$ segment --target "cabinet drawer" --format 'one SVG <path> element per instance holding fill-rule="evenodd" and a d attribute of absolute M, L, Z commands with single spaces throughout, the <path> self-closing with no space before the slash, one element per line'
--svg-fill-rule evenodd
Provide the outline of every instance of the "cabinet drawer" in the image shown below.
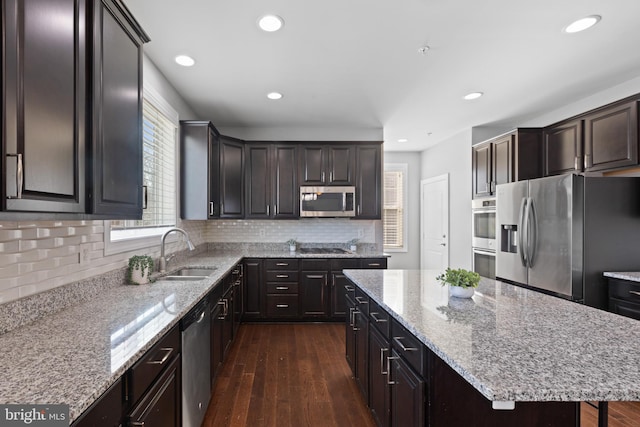
<path fill-rule="evenodd" d="M 266 313 L 267 317 L 296 317 L 298 314 L 298 295 L 268 295 L 266 303 Z"/>
<path fill-rule="evenodd" d="M 130 379 L 129 385 L 132 401 L 136 402 L 153 382 L 180 351 L 180 332 L 177 326 L 170 331 L 144 355 L 142 359 L 135 364 L 129 371 Z"/>
<path fill-rule="evenodd" d="M 394 319 L 391 319 L 391 345 L 404 360 L 418 373 L 424 377 L 426 374 L 426 353 L 424 345 L 412 334 L 402 326 Z"/>
<path fill-rule="evenodd" d="M 336 272 L 340 272 L 344 269 L 358 269 L 360 266 L 360 260 L 355 258 L 351 259 L 332 259 L 330 262 L 330 267 L 331 271 Z"/>
<path fill-rule="evenodd" d="M 361 259 L 361 268 L 370 269 L 386 269 L 387 267 L 387 258 L 363 258 L 365 259 Z"/>
<path fill-rule="evenodd" d="M 267 271 L 272 270 L 298 270 L 299 265 L 297 259 L 290 259 L 284 258 L 286 259 L 266 259 L 264 262 L 265 268 Z"/>
<path fill-rule="evenodd" d="M 369 314 L 370 322 L 381 332 L 384 337 L 388 339 L 389 335 L 390 325 L 390 318 L 388 313 L 384 310 L 374 301 L 370 299 L 369 302 Z"/>
<path fill-rule="evenodd" d="M 347 279 L 348 283 L 344 285 L 345 291 L 347 296 L 351 301 L 355 301 L 355 291 L 356 287 L 352 282 Z"/>
<path fill-rule="evenodd" d="M 356 288 L 355 291 L 355 297 L 354 295 L 356 305 L 359 311 L 360 311 L 366 315 L 370 314 L 369 313 L 369 298 L 360 288 Z"/>
<path fill-rule="evenodd" d="M 267 294 L 298 294 L 298 283 L 267 283 Z"/>
<path fill-rule="evenodd" d="M 628 317 L 633 319 L 640 320 L 640 304 L 621 300 L 613 298 L 610 298 L 609 303 L 609 311 L 624 316 Z"/>
<path fill-rule="evenodd" d="M 266 282 L 298 282 L 298 271 L 266 271 Z"/>
<path fill-rule="evenodd" d="M 624 280 L 612 279 L 608 279 L 609 285 L 609 298 L 615 298 L 631 302 L 635 302 L 640 303 L 640 282 L 636 282 Z"/>
<path fill-rule="evenodd" d="M 301 269 L 304 271 L 329 271 L 330 267 L 330 262 L 326 259 L 302 259 L 301 262 Z"/>

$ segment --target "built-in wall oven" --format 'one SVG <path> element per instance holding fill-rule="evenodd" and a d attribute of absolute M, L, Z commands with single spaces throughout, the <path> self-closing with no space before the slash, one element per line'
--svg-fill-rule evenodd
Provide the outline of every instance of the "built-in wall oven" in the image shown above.
<path fill-rule="evenodd" d="M 494 198 L 472 199 L 472 254 L 473 270 L 484 277 L 495 279 L 496 235 L 496 199 Z"/>

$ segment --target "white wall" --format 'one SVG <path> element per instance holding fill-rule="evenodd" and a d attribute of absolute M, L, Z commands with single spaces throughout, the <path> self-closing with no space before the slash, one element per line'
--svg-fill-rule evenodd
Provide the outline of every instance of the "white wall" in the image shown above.
<path fill-rule="evenodd" d="M 177 91 L 168 81 L 151 60 L 145 54 L 143 57 L 143 85 L 150 86 L 160 95 L 178 112 L 180 120 L 199 120 L 200 118 L 196 115 L 195 111 L 191 108 Z M 210 120 L 203 118 L 201 120 Z"/>
<path fill-rule="evenodd" d="M 408 215 L 406 224 L 407 230 L 407 252 L 388 252 L 390 256 L 388 263 L 388 269 L 420 269 L 420 189 L 422 154 L 419 152 L 385 152 L 384 157 L 384 163 L 404 164 L 408 164 L 408 170 L 406 194 Z"/>
<path fill-rule="evenodd" d="M 472 131 L 468 130 L 460 133 L 437 145 L 422 152 L 421 177 L 425 179 L 449 173 L 449 263 L 452 268 L 462 268 L 471 269 L 472 258 L 471 253 L 471 179 L 471 153 Z"/>

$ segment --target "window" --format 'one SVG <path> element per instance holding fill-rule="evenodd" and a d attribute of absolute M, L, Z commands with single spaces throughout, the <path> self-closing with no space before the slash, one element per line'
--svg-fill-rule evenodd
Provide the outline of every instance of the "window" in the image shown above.
<path fill-rule="evenodd" d="M 384 171 L 383 236 L 384 250 L 391 251 L 406 251 L 406 202 L 406 179 L 408 167 L 407 164 L 385 164 Z"/>
<path fill-rule="evenodd" d="M 157 243 L 157 236 L 176 224 L 177 210 L 176 167 L 176 155 L 178 124 L 178 114 L 159 96 L 153 90 L 145 88 L 143 103 L 143 208 L 143 216 L 141 220 L 119 220 L 107 221 L 105 225 L 105 232 L 108 236 L 105 240 L 105 254 L 150 246 Z M 154 239 L 149 242 L 150 236 Z"/>

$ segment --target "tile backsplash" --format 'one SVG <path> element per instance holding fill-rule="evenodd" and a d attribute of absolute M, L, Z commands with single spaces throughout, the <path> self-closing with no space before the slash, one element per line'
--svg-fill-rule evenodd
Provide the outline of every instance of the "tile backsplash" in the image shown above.
<path fill-rule="evenodd" d="M 105 222 L 101 220 L 83 220 L 79 221 L 0 221 L 0 304 L 4 303 L 123 268 L 130 256 L 136 253 L 145 253 L 157 258 L 160 251 L 160 242 L 151 248 L 106 255 L 104 237 Z M 188 231 L 194 244 L 213 243 L 278 243 L 293 238 L 302 243 L 343 243 L 357 237 L 362 243 L 377 244 L 382 251 L 382 225 L 380 220 L 311 219 L 307 220 L 227 220 L 205 221 L 181 221 L 178 226 Z M 167 245 L 167 253 L 187 248 L 181 240 Z M 80 263 L 81 245 L 89 250 L 89 261 Z"/>

